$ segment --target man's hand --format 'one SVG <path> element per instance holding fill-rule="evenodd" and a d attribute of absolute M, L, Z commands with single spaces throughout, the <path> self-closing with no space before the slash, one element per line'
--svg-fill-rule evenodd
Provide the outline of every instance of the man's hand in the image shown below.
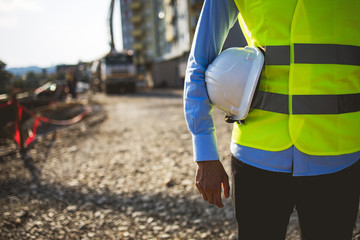
<path fill-rule="evenodd" d="M 221 195 L 221 185 L 222 185 L 225 197 L 229 198 L 230 187 L 229 184 L 228 176 L 221 162 L 217 160 L 218 161 L 203 161 L 197 162 L 198 166 L 196 176 L 196 186 L 202 195 L 203 199 L 211 204 L 213 204 L 220 208 L 224 207 L 223 206 Z"/>

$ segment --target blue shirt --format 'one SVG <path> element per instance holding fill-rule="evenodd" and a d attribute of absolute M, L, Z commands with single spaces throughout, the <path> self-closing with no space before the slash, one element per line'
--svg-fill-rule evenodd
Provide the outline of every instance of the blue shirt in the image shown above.
<path fill-rule="evenodd" d="M 189 130 L 192 134 L 194 154 L 194 160 L 199 161 L 218 160 L 219 158 L 217 147 L 214 122 L 211 113 L 213 108 L 208 98 L 206 90 L 204 73 L 207 67 L 215 58 L 220 52 L 230 29 L 237 21 L 238 14 L 238 10 L 233 0 L 206 0 L 200 15 L 189 57 L 186 73 L 184 91 L 184 106 L 185 116 Z M 265 170 L 291 173 L 295 176 L 309 176 L 333 173 L 343 169 L 355 163 L 360 157 L 360 152 L 337 156 L 313 156 L 302 153 L 297 148 L 293 146 L 286 150 L 275 152 L 261 150 L 239 145 L 235 143 L 231 143 L 231 151 L 233 155 L 245 163 Z"/>

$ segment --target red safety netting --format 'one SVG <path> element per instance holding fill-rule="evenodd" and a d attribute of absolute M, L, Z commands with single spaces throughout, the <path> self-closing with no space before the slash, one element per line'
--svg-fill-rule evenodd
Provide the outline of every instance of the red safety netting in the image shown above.
<path fill-rule="evenodd" d="M 62 126 L 74 124 L 80 121 L 81 120 L 91 112 L 91 107 L 87 106 L 83 112 L 76 116 L 70 119 L 64 120 L 56 120 L 45 117 L 35 113 L 31 111 L 27 108 L 24 106 L 17 103 L 18 119 L 19 120 L 15 120 L 15 134 L 14 138 L 17 144 L 20 148 L 22 148 L 21 143 L 19 122 L 21 121 L 23 113 L 24 112 L 35 118 L 33 126 L 31 131 L 28 137 L 25 141 L 25 147 L 32 143 L 35 140 L 37 128 L 39 126 L 40 122 L 43 122 L 55 125 L 62 125 Z"/>
<path fill-rule="evenodd" d="M 5 106 L 10 106 L 13 102 L 9 100 L 10 101 L 4 102 L 6 103 L 1 103 L 0 106 L 0 108 L 7 107 Z"/>

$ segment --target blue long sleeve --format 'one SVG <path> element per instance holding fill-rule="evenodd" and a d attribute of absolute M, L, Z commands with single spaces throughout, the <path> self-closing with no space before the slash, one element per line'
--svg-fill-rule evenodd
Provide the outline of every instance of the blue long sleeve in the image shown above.
<path fill-rule="evenodd" d="M 208 65 L 213 61 L 220 52 L 230 29 L 237 20 L 238 11 L 234 4 L 233 0 L 217 1 L 206 0 L 203 6 L 195 33 L 186 71 L 184 91 L 184 108 L 186 121 L 193 137 L 194 157 L 195 161 L 214 160 L 218 160 L 219 158 L 217 147 L 214 122 L 212 116 L 212 107 L 209 101 L 206 90 L 204 75 Z"/>

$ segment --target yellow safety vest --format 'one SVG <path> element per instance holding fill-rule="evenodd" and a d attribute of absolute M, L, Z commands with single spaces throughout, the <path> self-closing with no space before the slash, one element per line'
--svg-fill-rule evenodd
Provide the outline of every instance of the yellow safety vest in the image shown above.
<path fill-rule="evenodd" d="M 260 81 L 258 92 L 254 98 L 252 108 L 244 125 L 235 123 L 233 131 L 233 141 L 238 144 L 263 150 L 274 151 L 284 150 L 293 145 L 302 152 L 312 155 L 338 155 L 360 151 L 360 0 L 234 0 L 240 12 L 239 17 L 240 24 L 249 45 L 263 47 L 266 52 L 265 66 Z"/>

